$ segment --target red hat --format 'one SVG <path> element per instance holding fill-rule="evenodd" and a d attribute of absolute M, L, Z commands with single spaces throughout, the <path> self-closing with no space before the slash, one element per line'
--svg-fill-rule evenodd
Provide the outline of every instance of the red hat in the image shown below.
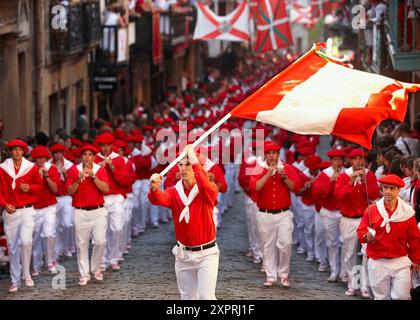
<path fill-rule="evenodd" d="M 297 150 L 300 154 L 305 156 L 309 156 L 314 154 L 314 152 L 313 148 L 307 147 L 303 147 L 305 148 L 301 148 Z"/>
<path fill-rule="evenodd" d="M 154 127 L 150 125 L 147 125 L 143 127 L 142 131 L 144 132 L 148 131 L 152 131 L 153 133 Z"/>
<path fill-rule="evenodd" d="M 405 185 L 404 181 L 399 177 L 398 176 L 393 174 L 389 174 L 389 175 L 384 176 L 377 181 L 383 184 L 386 184 L 393 185 L 401 188 L 402 187 L 406 186 Z"/>
<path fill-rule="evenodd" d="M 322 170 L 327 168 L 331 166 L 331 162 L 329 161 L 323 161 L 318 165 L 318 169 Z"/>
<path fill-rule="evenodd" d="M 82 154 L 84 151 L 89 150 L 93 152 L 95 154 L 99 152 L 99 151 L 95 146 L 88 144 L 85 145 L 79 149 L 80 153 Z"/>
<path fill-rule="evenodd" d="M 333 149 L 328 152 L 325 154 L 331 158 L 334 157 L 346 157 L 347 155 L 347 153 L 341 149 L 342 150 L 338 149 Z"/>
<path fill-rule="evenodd" d="M 51 153 L 60 152 L 65 152 L 66 150 L 65 146 L 62 144 L 55 144 L 51 146 L 50 147 L 50 151 Z"/>
<path fill-rule="evenodd" d="M 116 129 L 113 134 L 114 138 L 117 139 L 124 139 L 127 135 L 126 131 L 125 131 L 122 129 Z"/>
<path fill-rule="evenodd" d="M 125 138 L 125 141 L 130 142 L 128 141 L 135 142 L 142 142 L 144 138 L 142 134 L 138 135 L 130 135 Z"/>
<path fill-rule="evenodd" d="M 347 146 L 341 149 L 341 150 L 345 152 L 347 157 L 348 155 L 354 148 L 351 146 Z"/>
<path fill-rule="evenodd" d="M 73 146 L 74 145 L 79 147 L 83 144 L 82 143 L 79 139 L 75 138 L 71 138 L 71 142 Z"/>
<path fill-rule="evenodd" d="M 123 140 L 115 140 L 113 144 L 113 146 L 117 147 L 118 148 L 125 148 L 127 146 L 127 142 Z"/>
<path fill-rule="evenodd" d="M 130 135 L 134 136 L 137 135 L 142 134 L 142 132 L 138 129 L 134 129 L 130 130 Z"/>
<path fill-rule="evenodd" d="M 16 139 L 9 141 L 7 144 L 7 148 L 10 150 L 15 147 L 22 147 L 24 149 L 24 153 L 28 152 L 28 147 L 27 143 L 22 140 L 18 139 Z"/>
<path fill-rule="evenodd" d="M 309 156 L 308 156 L 304 162 L 304 163 L 307 168 L 311 170 L 315 170 L 318 169 L 319 164 L 323 161 L 322 160 L 319 156 L 315 155 L 311 155 Z"/>
<path fill-rule="evenodd" d="M 96 137 L 95 142 L 98 144 L 111 144 L 113 143 L 115 139 L 113 135 L 110 133 L 106 132 L 101 134 Z"/>
<path fill-rule="evenodd" d="M 264 142 L 264 153 L 271 151 L 278 151 L 280 150 L 280 146 L 272 141 L 271 140 L 267 140 L 265 141 Z"/>
<path fill-rule="evenodd" d="M 74 159 L 82 157 L 81 156 L 81 148 L 74 148 L 76 149 L 72 149 L 71 151 L 74 158 Z"/>
<path fill-rule="evenodd" d="M 366 154 L 363 150 L 356 148 L 355 148 L 346 156 L 350 158 L 356 157 L 358 156 L 367 157 L 367 152 Z"/>
<path fill-rule="evenodd" d="M 30 154 L 33 159 L 44 157 L 47 158 L 51 158 L 51 155 L 47 148 L 43 146 L 36 146 L 31 152 Z"/>

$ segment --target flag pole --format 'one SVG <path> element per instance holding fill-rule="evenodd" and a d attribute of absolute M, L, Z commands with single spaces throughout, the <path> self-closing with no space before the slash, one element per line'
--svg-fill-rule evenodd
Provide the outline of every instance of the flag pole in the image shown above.
<path fill-rule="evenodd" d="M 231 113 L 228 113 L 207 131 L 195 141 L 192 145 L 193 148 L 197 147 L 201 142 L 202 142 L 225 122 L 231 117 Z M 162 177 L 166 175 L 181 159 L 185 157 L 186 153 L 183 151 L 160 173 L 161 178 Z"/>

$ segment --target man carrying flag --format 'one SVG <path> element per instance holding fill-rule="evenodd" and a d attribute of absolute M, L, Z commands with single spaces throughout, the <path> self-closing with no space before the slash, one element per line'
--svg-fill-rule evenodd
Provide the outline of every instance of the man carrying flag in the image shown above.
<path fill-rule="evenodd" d="M 184 150 L 186 156 L 179 161 L 179 169 L 182 179 L 178 181 L 174 187 L 170 187 L 164 191 L 158 189 L 162 178 L 159 174 L 153 174 L 150 179 L 151 183 L 148 197 L 152 204 L 164 206 L 171 209 L 174 223 L 177 244 L 172 250 L 176 258 L 175 263 L 175 269 L 178 287 L 182 300 L 198 299 L 203 300 L 216 300 L 215 293 L 218 272 L 219 256 L 219 251 L 216 241 L 216 230 L 213 218 L 213 209 L 216 203 L 218 188 L 215 183 L 210 181 L 191 145 L 187 145 Z"/>

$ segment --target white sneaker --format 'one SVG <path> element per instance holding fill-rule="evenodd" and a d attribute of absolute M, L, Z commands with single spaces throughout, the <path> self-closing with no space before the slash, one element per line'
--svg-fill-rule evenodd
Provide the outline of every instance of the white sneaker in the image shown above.
<path fill-rule="evenodd" d="M 10 293 L 14 293 L 18 291 L 18 286 L 17 284 L 13 284 L 9 287 L 8 292 Z"/>
<path fill-rule="evenodd" d="M 333 275 L 332 275 L 326 280 L 329 282 L 337 282 L 338 281 L 338 277 Z"/>
<path fill-rule="evenodd" d="M 270 287 L 272 286 L 277 282 L 272 280 L 267 280 L 262 284 L 266 287 Z"/>
<path fill-rule="evenodd" d="M 354 296 L 355 294 L 355 290 L 351 288 L 349 288 L 345 293 L 346 296 Z"/>
<path fill-rule="evenodd" d="M 281 277 L 280 282 L 282 285 L 283 286 L 285 287 L 289 287 L 290 285 L 288 277 Z"/>
<path fill-rule="evenodd" d="M 363 289 L 362 291 L 361 289 L 361 295 L 363 298 L 370 299 L 371 297 L 371 296 L 368 290 Z"/>

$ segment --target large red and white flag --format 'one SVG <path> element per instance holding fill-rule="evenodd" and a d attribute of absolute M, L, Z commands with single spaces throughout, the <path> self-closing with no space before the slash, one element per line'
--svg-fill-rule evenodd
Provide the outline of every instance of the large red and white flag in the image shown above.
<path fill-rule="evenodd" d="M 420 85 L 402 82 L 379 75 L 360 71 L 346 67 L 341 63 L 320 53 L 318 45 L 272 79 L 231 111 L 230 115 L 264 122 L 290 131 L 302 134 L 314 134 L 327 135 L 331 134 L 371 149 L 371 139 L 376 126 L 386 119 L 404 120 L 408 98 L 408 92 L 414 92 L 420 90 Z"/>
<path fill-rule="evenodd" d="M 246 1 L 244 1 L 232 12 L 226 16 L 219 16 L 210 10 L 209 7 L 197 1 L 197 23 L 194 32 L 193 39 L 198 40 L 214 40 L 237 41 L 249 41 L 249 7 Z"/>
<path fill-rule="evenodd" d="M 258 52 L 262 52 L 274 50 L 285 47 L 289 47 L 292 43 L 292 37 L 288 18 L 284 1 L 274 0 L 258 0 L 258 15 L 256 24 L 257 34 L 255 49 Z"/>

